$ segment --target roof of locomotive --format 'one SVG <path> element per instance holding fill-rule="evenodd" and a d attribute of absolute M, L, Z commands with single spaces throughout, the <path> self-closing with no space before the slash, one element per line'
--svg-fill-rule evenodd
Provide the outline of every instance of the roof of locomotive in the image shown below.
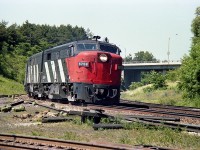
<path fill-rule="evenodd" d="M 76 41 L 73 43 L 92 43 L 103 44 L 107 44 L 115 46 L 117 45 L 107 42 L 103 41 L 100 41 L 96 40 L 98 41 L 94 40 L 79 40 L 81 41 Z"/>
<path fill-rule="evenodd" d="M 80 41 L 75 41 L 67 43 L 53 47 L 52 47 L 48 49 L 44 50 L 45 53 L 47 53 L 54 50 L 59 50 L 57 51 L 62 50 L 70 46 L 70 45 L 82 43 L 90 43 L 91 44 L 92 43 L 103 44 L 115 46 L 118 47 L 114 44 L 103 41 L 100 41 L 96 40 L 98 41 L 94 40 L 78 40 Z M 30 57 L 29 56 L 29 60 L 38 56 L 38 55 L 42 55 L 43 51 L 41 52 L 37 53 L 33 55 Z"/>
<path fill-rule="evenodd" d="M 108 44 L 113 46 L 117 46 L 114 44 L 103 41 L 100 41 L 96 40 L 98 41 L 94 40 L 78 40 L 80 41 L 75 41 L 68 43 L 60 45 L 50 48 L 44 51 L 52 50 L 53 49 L 57 49 L 67 46 L 80 43 L 91 43 L 104 44 Z"/>

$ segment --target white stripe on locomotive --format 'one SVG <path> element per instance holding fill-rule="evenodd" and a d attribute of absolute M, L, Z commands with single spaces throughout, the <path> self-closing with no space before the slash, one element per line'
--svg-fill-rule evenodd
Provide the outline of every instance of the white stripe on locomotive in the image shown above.
<path fill-rule="evenodd" d="M 36 65 L 33 65 L 33 81 L 35 84 L 36 80 Z"/>
<path fill-rule="evenodd" d="M 63 69 L 63 67 L 61 59 L 58 59 L 58 63 L 60 72 L 61 80 L 63 82 L 65 82 L 65 77 Z"/>
<path fill-rule="evenodd" d="M 39 80 L 38 77 L 39 79 L 39 77 L 38 64 L 36 66 L 36 72 L 37 72 L 36 77 L 36 81 L 38 84 Z"/>
<path fill-rule="evenodd" d="M 51 82 L 51 80 L 48 66 L 48 62 L 45 62 L 45 67 L 47 78 L 47 82 Z"/>
<path fill-rule="evenodd" d="M 55 62 L 53 61 L 51 61 L 51 65 L 53 74 L 53 78 L 54 82 L 57 82 L 57 76 L 55 66 Z"/>
<path fill-rule="evenodd" d="M 30 82 L 31 84 L 33 80 L 32 79 L 32 75 L 33 73 L 32 72 L 33 70 L 31 65 L 30 67 Z"/>
<path fill-rule="evenodd" d="M 30 83 L 30 66 L 28 66 L 28 71 L 27 76 L 28 80 L 27 78 L 27 83 Z"/>

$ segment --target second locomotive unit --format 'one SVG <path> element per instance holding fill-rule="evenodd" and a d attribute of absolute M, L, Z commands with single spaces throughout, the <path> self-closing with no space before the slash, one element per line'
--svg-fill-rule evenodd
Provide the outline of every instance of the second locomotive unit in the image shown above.
<path fill-rule="evenodd" d="M 77 41 L 58 46 L 45 50 L 30 57 L 27 62 L 26 69 L 25 85 L 25 89 L 29 96 L 40 98 L 59 99 L 66 99 L 69 101 L 80 101 L 92 103 L 118 103 L 120 98 L 121 69 L 122 67 L 122 58 L 120 55 L 120 49 L 116 45 L 105 42 L 100 41 L 96 40 L 87 40 Z"/>

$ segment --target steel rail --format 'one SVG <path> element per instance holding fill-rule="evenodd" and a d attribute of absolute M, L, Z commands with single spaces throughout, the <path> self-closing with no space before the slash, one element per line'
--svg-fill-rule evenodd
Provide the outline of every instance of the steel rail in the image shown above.
<path fill-rule="evenodd" d="M 131 121 L 143 123 L 151 125 L 156 125 L 168 127 L 175 129 L 179 129 L 179 128 L 183 130 L 195 132 L 200 132 L 200 126 L 196 125 L 188 124 L 175 123 L 171 122 L 166 122 L 169 121 L 180 121 L 180 118 L 175 118 L 157 117 L 147 116 L 129 115 L 121 115 L 122 119 L 129 121 Z M 71 115 L 80 115 L 93 116 L 106 117 L 115 118 L 114 116 L 102 113 L 102 115 L 100 112 L 100 114 L 96 112 L 82 111 L 69 111 L 68 114 Z M 44 107 L 52 109 L 51 108 L 53 107 L 51 107 L 44 105 L 38 105 Z M 53 110 L 61 111 L 63 110 L 53 108 Z M 109 107 L 113 109 L 113 107 L 109 106 L 107 107 Z M 120 108 L 122 108 L 121 106 Z M 105 106 L 104 107 L 105 109 Z M 126 109 L 127 111 L 127 108 Z"/>
<path fill-rule="evenodd" d="M 93 143 L 89 143 L 70 141 L 62 140 L 46 138 L 42 137 L 35 137 L 18 135 L 2 134 L 0 134 L 0 149 L 9 150 L 31 150 L 35 149 L 44 150 L 61 150 L 65 149 L 76 150 L 81 150 L 85 149 L 89 150 L 117 150 L 115 149 L 122 150 L 156 150 L 173 150 L 175 149 L 160 147 L 149 145 L 139 145 L 133 146 L 121 144 L 114 144 L 116 145 L 106 143 L 102 144 Z"/>
<path fill-rule="evenodd" d="M 81 149 L 79 150 L 85 149 L 104 150 L 112 150 L 116 149 L 130 150 L 134 149 L 133 146 L 125 145 L 122 146 L 118 145 L 99 144 L 93 143 L 75 142 L 76 141 L 62 140 L 55 139 L 40 137 L 35 137 L 18 135 L 0 134 L 0 148 L 5 148 L 9 149 L 10 146 L 13 150 L 16 146 L 16 150 L 17 148 L 20 149 L 51 149 L 53 146 L 53 149 L 76 149 Z"/>
<path fill-rule="evenodd" d="M 147 112 L 161 114 L 169 115 L 173 116 L 184 117 L 188 117 L 198 119 L 200 118 L 200 113 L 199 111 L 199 115 L 195 114 L 190 114 L 178 112 L 174 112 L 169 109 L 166 108 L 165 110 L 157 110 L 149 108 L 143 108 L 133 107 L 136 105 L 132 104 L 134 105 L 125 106 L 111 105 L 106 106 L 108 105 L 101 105 L 97 104 L 99 105 L 93 104 L 87 104 L 87 106 L 95 106 L 95 107 L 114 109 L 135 111 L 143 112 Z M 51 109 L 56 111 L 69 113 L 69 111 L 62 110 L 52 107 L 42 104 L 36 103 L 36 105 L 37 105 Z"/>
<path fill-rule="evenodd" d="M 200 131 L 200 126 L 198 125 L 186 124 L 171 122 L 161 120 L 147 119 L 140 119 L 130 118 L 124 117 L 125 120 L 130 121 L 142 123 L 155 126 L 163 126 L 174 129 L 179 129 L 192 132 L 195 132 L 199 133 Z"/>
<path fill-rule="evenodd" d="M 200 126 L 193 125 L 189 124 L 180 124 L 168 122 L 166 122 L 167 120 L 172 121 L 180 121 L 180 118 L 171 118 L 161 117 L 143 116 L 136 116 L 130 115 L 126 116 L 127 115 L 123 116 L 124 119 L 130 121 L 138 122 L 152 125 L 156 125 L 169 127 L 175 129 L 179 129 L 179 128 L 183 129 L 187 131 L 200 132 Z M 37 105 L 54 110 L 60 112 L 64 112 L 70 115 L 74 115 L 89 116 L 108 117 L 112 118 L 115 117 L 101 112 L 104 110 L 100 110 L 98 107 L 99 111 L 92 110 L 92 112 L 84 110 L 82 111 L 67 111 L 53 107 L 47 106 L 47 105 L 35 103 Z M 135 109 L 141 111 L 141 110 L 146 111 L 151 109 L 138 108 L 132 108 L 121 106 L 117 106 L 113 107 L 113 106 L 114 105 L 110 106 L 94 105 L 95 107 L 98 106 L 105 108 L 105 107 L 108 108 L 116 109 L 133 110 L 135 111 Z M 88 106 L 93 106 L 93 103 Z M 170 113 L 168 112 L 167 112 L 168 114 Z M 166 113 L 165 111 L 164 113 Z M 157 111 L 156 112 L 157 114 Z"/>
<path fill-rule="evenodd" d="M 177 110 L 188 111 L 190 112 L 192 110 L 194 112 L 199 112 L 200 114 L 200 108 L 193 107 L 177 106 L 167 105 L 159 104 L 149 103 L 143 102 L 133 101 L 121 99 L 120 102 L 124 103 L 137 105 L 142 107 L 157 108 L 161 108 Z"/>
<path fill-rule="evenodd" d="M 154 104 L 150 103 L 136 102 L 135 101 L 133 102 L 128 100 L 124 100 L 122 99 L 119 101 L 123 102 L 116 105 L 107 105 L 93 104 L 89 103 L 84 105 L 89 106 L 96 106 L 102 108 L 107 108 L 125 110 L 138 111 L 142 112 L 146 112 L 162 114 L 176 116 L 195 118 L 195 119 L 200 118 L 200 109 L 192 107 L 173 106 L 167 105 Z M 185 111 L 183 112 L 175 112 L 179 110 L 181 111 Z M 36 104 L 41 106 L 43 105 L 41 104 Z M 55 107 L 54 110 L 58 111 Z M 45 107 L 49 107 L 47 106 L 42 106 Z M 49 108 L 52 109 L 54 108 Z"/>
<path fill-rule="evenodd" d="M 131 105 L 127 106 L 112 105 L 110 106 L 100 105 L 88 104 L 88 106 L 92 106 L 103 108 L 124 110 L 136 111 L 143 112 L 147 112 L 161 114 L 176 116 L 187 117 L 198 119 L 200 118 L 200 113 L 200 112 L 198 112 L 199 114 L 191 114 L 180 112 L 172 112 L 174 111 L 169 109 L 165 108 L 167 109 L 162 109 L 162 107 L 159 111 L 159 109 L 147 108 L 140 108 L 134 107 L 134 104 L 131 108 Z"/>

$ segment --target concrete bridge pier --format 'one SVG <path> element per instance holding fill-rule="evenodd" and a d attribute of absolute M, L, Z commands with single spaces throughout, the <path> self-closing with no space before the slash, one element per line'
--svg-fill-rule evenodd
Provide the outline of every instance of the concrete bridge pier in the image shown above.
<path fill-rule="evenodd" d="M 141 70 L 124 70 L 124 77 L 125 87 L 128 88 L 130 86 L 131 82 L 140 82 L 141 80 Z"/>

